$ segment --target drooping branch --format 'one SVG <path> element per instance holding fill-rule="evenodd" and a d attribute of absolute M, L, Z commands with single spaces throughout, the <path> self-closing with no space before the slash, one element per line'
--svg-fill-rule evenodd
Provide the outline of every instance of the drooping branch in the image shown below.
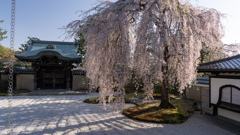
<path fill-rule="evenodd" d="M 196 69 L 202 46 L 202 42 L 206 43 L 210 48 L 214 48 L 220 46 L 220 40 L 223 34 L 221 20 L 222 14 L 214 10 L 195 7 L 188 3 L 183 3 L 178 0 L 120 0 L 114 3 L 110 2 L 102 2 L 95 7 L 84 13 L 80 21 L 74 21 L 68 25 L 66 29 L 71 37 L 82 32 L 87 43 L 87 55 L 85 64 L 87 71 L 87 75 L 91 80 L 93 87 L 100 87 L 100 99 L 103 104 L 106 104 L 105 96 L 109 95 L 109 101 L 111 101 L 113 95 L 118 96 L 120 100 L 115 100 L 122 106 L 123 96 L 118 95 L 125 95 L 124 87 L 130 79 L 132 74 L 143 81 L 144 85 L 145 95 L 150 99 L 152 98 L 153 88 L 153 82 L 158 82 L 167 81 L 166 85 L 173 85 L 178 84 L 180 90 L 182 89 L 194 79 L 196 75 Z M 114 89 L 117 91 L 114 94 Z"/>

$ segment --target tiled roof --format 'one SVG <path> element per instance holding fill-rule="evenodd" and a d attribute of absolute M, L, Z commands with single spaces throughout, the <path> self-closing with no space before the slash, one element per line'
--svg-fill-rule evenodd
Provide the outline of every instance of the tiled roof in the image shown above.
<path fill-rule="evenodd" d="M 198 69 L 198 72 L 226 72 L 233 73 L 240 72 L 240 54 L 237 55 L 223 59 L 221 59 L 216 61 L 200 64 L 197 69 Z"/>
<path fill-rule="evenodd" d="M 17 74 L 33 74 L 34 72 L 34 70 L 32 69 L 26 69 L 18 67 L 14 67 L 13 70 L 14 73 Z M 73 70 L 73 74 L 76 75 L 86 75 L 87 72 L 84 70 L 76 69 L 78 70 Z M 8 74 L 9 68 L 0 68 L 0 75 L 1 73 L 4 74 Z"/>
<path fill-rule="evenodd" d="M 70 61 L 79 62 L 81 61 L 81 57 L 79 56 L 77 56 L 77 44 L 74 42 L 67 42 L 49 41 L 32 41 L 32 42 L 29 47 L 29 48 L 25 53 L 21 54 L 17 54 L 14 56 L 21 60 L 29 61 L 33 61 L 39 58 L 44 55 L 51 55 L 56 56 L 60 59 L 62 60 L 66 60 Z"/>
<path fill-rule="evenodd" d="M 34 70 L 32 69 L 25 69 L 18 67 L 14 67 L 13 70 L 15 74 L 33 74 L 34 72 Z M 0 68 L 0 73 L 8 74 L 9 72 L 9 68 Z"/>
<path fill-rule="evenodd" d="M 26 69 L 19 67 L 14 67 L 14 73 L 17 74 L 33 74 L 34 72 L 34 70 L 32 69 Z M 73 70 L 73 74 L 76 75 L 86 75 L 86 71 L 84 70 L 76 69 L 78 70 Z M 8 74 L 9 72 L 9 68 L 0 68 L 0 74 L 3 73 L 4 74 Z"/>
<path fill-rule="evenodd" d="M 204 84 L 209 84 L 209 78 L 197 77 L 197 83 Z"/>
<path fill-rule="evenodd" d="M 8 73 L 9 69 L 8 71 L 8 68 L 0 68 L 0 73 Z"/>
<path fill-rule="evenodd" d="M 32 69 L 26 69 L 18 68 L 14 68 L 14 73 L 19 74 L 33 74 L 34 72 L 34 70 Z"/>
<path fill-rule="evenodd" d="M 73 75 L 86 75 L 86 71 L 78 69 L 79 70 L 73 70 Z"/>

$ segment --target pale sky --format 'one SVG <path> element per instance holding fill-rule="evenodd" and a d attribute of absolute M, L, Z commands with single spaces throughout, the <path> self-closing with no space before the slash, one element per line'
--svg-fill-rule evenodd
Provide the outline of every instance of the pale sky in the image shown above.
<path fill-rule="evenodd" d="M 65 40 L 65 35 L 61 36 L 63 33 L 63 31 L 59 29 L 66 25 L 71 21 L 79 19 L 77 11 L 81 10 L 85 11 L 93 6 L 93 4 L 97 2 L 97 0 L 17 0 L 16 7 L 16 23 L 15 30 L 16 28 L 15 37 L 15 45 L 14 49 L 17 51 L 21 44 L 27 42 L 27 37 L 36 37 L 42 40 L 59 41 L 74 41 L 73 39 Z M 222 39 L 223 43 L 227 44 L 236 43 L 240 43 L 239 33 L 240 29 L 240 0 L 190 0 L 191 4 L 210 8 L 214 8 L 222 13 L 227 14 L 227 18 L 222 21 L 225 28 L 225 35 Z M 10 32 L 10 16 L 11 0 L 0 0 L 0 20 L 4 20 L 4 22 L 0 23 L 0 27 Z M 1 45 L 9 47 L 10 40 L 7 38 L 0 42 Z M 10 37 L 8 32 L 8 37 Z M 115 1 L 117 0 L 110 0 Z"/>
<path fill-rule="evenodd" d="M 226 14 L 226 18 L 222 20 L 222 22 L 225 28 L 225 35 L 222 39 L 222 42 L 225 44 L 240 43 L 240 4 L 240 0 L 190 0 L 190 2 L 194 5 L 196 5 L 208 8 L 213 8 L 217 10 L 222 13 Z"/>

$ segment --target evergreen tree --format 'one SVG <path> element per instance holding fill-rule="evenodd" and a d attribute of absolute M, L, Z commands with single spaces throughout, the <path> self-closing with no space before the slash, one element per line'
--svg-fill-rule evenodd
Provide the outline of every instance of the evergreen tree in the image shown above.
<path fill-rule="evenodd" d="M 36 41 L 41 40 L 35 37 L 28 37 L 27 36 L 28 40 L 25 44 L 21 44 L 21 47 L 19 47 L 19 50 L 21 50 L 21 52 L 26 52 L 28 50 L 29 46 L 29 45 L 32 41 L 33 40 L 38 40 Z"/>
<path fill-rule="evenodd" d="M 0 26 L 0 41 L 1 41 L 6 38 L 8 37 L 3 35 L 7 34 L 7 31 L 2 29 Z M 0 23 L 5 22 L 2 20 L 0 20 Z"/>

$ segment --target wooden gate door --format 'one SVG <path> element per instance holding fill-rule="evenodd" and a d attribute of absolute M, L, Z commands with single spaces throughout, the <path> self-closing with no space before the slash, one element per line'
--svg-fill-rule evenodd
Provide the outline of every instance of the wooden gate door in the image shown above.
<path fill-rule="evenodd" d="M 65 89 L 66 87 L 65 79 L 66 81 L 65 76 L 65 72 L 62 70 L 46 70 L 44 71 L 43 72 L 43 88 L 46 89 Z"/>

